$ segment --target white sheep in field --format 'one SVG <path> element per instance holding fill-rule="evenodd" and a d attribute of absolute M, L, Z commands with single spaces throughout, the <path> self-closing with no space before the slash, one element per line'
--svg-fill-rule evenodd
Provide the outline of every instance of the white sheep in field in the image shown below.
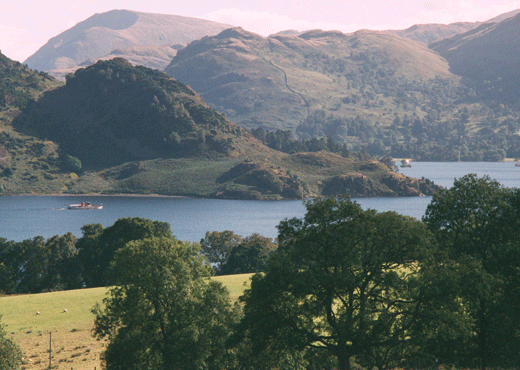
<path fill-rule="evenodd" d="M 39 315 L 41 313 L 38 311 L 36 311 L 36 315 Z"/>
<path fill-rule="evenodd" d="M 64 313 L 67 312 L 67 309 L 64 309 L 63 311 Z"/>

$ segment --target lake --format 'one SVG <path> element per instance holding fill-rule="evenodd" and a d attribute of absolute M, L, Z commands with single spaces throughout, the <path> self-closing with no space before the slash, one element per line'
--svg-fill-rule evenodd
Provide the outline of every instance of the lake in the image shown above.
<path fill-rule="evenodd" d="M 302 217 L 306 211 L 302 201 L 256 201 L 201 199 L 166 197 L 112 196 L 10 196 L 0 198 L 0 236 L 9 240 L 19 241 L 40 235 L 46 238 L 71 232 L 77 236 L 81 236 L 81 227 L 86 224 L 99 223 L 106 227 L 111 226 L 117 219 L 125 217 L 141 217 L 170 223 L 174 235 L 180 240 L 198 241 L 209 231 L 231 230 L 245 237 L 256 232 L 269 237 L 275 237 L 277 233 L 276 226 L 284 218 Z M 475 173 L 479 176 L 488 175 L 508 187 L 520 187 L 520 169 L 511 162 L 492 163 L 488 162 L 457 163 L 431 162 L 413 162 L 411 168 L 400 168 L 401 173 L 418 178 L 424 177 L 433 180 L 436 184 L 448 187 L 452 186 L 454 179 L 469 173 Z M 406 197 L 404 198 L 354 198 L 362 207 L 385 211 L 391 210 L 420 219 L 432 197 Z M 103 205 L 103 210 L 67 210 L 67 205 L 86 201 Z"/>

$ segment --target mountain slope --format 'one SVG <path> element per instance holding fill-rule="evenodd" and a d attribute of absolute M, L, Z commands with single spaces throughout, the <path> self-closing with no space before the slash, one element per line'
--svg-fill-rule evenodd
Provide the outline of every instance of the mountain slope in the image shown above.
<path fill-rule="evenodd" d="M 212 106 L 246 128 L 263 127 L 269 129 L 290 129 L 294 131 L 302 122 L 322 111 L 328 111 L 343 117 L 376 116 L 380 120 L 390 123 L 396 117 L 383 117 L 384 111 L 400 105 L 389 95 L 411 83 L 425 83 L 435 79 L 456 79 L 449 71 L 446 61 L 421 44 L 383 32 L 360 31 L 349 35 L 338 32 L 310 31 L 296 36 L 276 36 L 265 38 L 238 28 L 223 31 L 218 35 L 193 42 L 179 52 L 165 71 L 193 88 Z"/>
<path fill-rule="evenodd" d="M 18 62 L 12 60 L 0 53 L 0 112 L 9 109 L 19 109 L 25 107 L 30 100 L 38 97 L 44 91 L 55 86 L 61 85 L 61 83 L 45 73 L 39 73 L 31 70 L 24 65 Z"/>
<path fill-rule="evenodd" d="M 390 30 L 387 32 L 393 33 L 401 37 L 410 39 L 427 44 L 471 30 L 479 26 L 482 23 L 476 22 L 456 22 L 458 23 L 446 24 L 420 24 L 414 25 L 404 30 Z"/>
<path fill-rule="evenodd" d="M 428 44 L 447 38 L 470 31 L 485 23 L 498 23 L 514 16 L 520 13 L 520 9 L 501 14 L 484 22 L 459 22 L 448 24 L 416 24 L 404 30 L 390 30 L 386 32 L 393 33 L 401 37 L 409 38 L 413 40 Z"/>
<path fill-rule="evenodd" d="M 34 104 L 34 101 L 46 91 L 59 87 L 62 83 L 45 73 L 33 71 L 20 63 L 11 60 L 0 53 L 0 195 L 18 193 L 49 193 L 60 192 L 65 185 L 72 180 L 65 164 L 66 157 L 55 143 L 17 132 L 11 125 L 12 120 L 19 115 L 21 111 Z"/>
<path fill-rule="evenodd" d="M 15 127 L 33 135 L 50 139 L 59 143 L 65 151 L 77 157 L 88 167 L 105 167 L 131 161 L 167 157 L 185 157 L 206 152 L 217 153 L 233 156 L 239 154 L 256 140 L 243 129 L 233 124 L 207 106 L 194 91 L 163 73 L 140 66 L 134 67 L 124 59 L 116 58 L 79 70 L 67 79 L 67 84 L 46 94 L 26 113 L 14 122 Z M 232 146 L 227 139 L 234 139 Z"/>
<path fill-rule="evenodd" d="M 67 74 L 73 73 L 80 68 L 84 68 L 95 63 L 100 60 L 108 60 L 116 58 L 122 58 L 127 60 L 133 65 L 140 65 L 159 70 L 163 70 L 171 61 L 174 58 L 178 51 L 186 46 L 185 44 L 177 44 L 175 45 L 153 45 L 131 46 L 114 50 L 109 54 L 101 57 L 91 58 L 77 65 L 71 67 L 58 69 L 49 70 L 48 73 L 56 78 L 64 81 Z"/>
<path fill-rule="evenodd" d="M 485 95 L 514 101 L 518 99 L 517 91 L 520 78 L 518 71 L 520 67 L 520 13 L 497 23 L 486 23 L 473 30 L 431 44 L 430 48 L 443 56 L 449 61 L 451 70 L 455 73 L 471 80 L 476 83 L 480 91 Z"/>
<path fill-rule="evenodd" d="M 456 69 L 450 53 L 458 56 L 456 48 L 442 55 L 423 44 L 385 32 L 359 31 L 352 34 L 315 30 L 292 36 L 279 35 L 265 38 L 235 27 L 214 36 L 195 41 L 179 51 L 165 71 L 196 90 L 208 104 L 235 122 L 255 132 L 259 129 L 290 131 L 298 139 L 309 139 L 315 137 L 330 137 L 353 150 L 365 150 L 371 154 L 407 157 L 425 161 L 494 161 L 519 156 L 520 107 L 497 104 L 497 100 L 483 99 L 482 89 L 457 74 L 467 77 L 464 72 Z M 486 65 L 485 53 L 468 55 L 473 61 L 463 59 L 467 52 L 460 52 L 461 67 L 465 68 L 475 65 L 488 69 L 487 74 L 506 71 L 501 68 L 499 51 L 496 59 L 488 58 L 492 63 Z M 499 37 L 494 37 L 495 49 L 502 51 L 502 56 L 509 55 L 504 48 L 517 44 L 501 42 Z M 514 101 L 517 95 L 513 89 L 499 89 L 505 82 L 497 90 Z M 518 24 L 518 18 L 514 17 L 495 25 Z M 477 33 L 488 26 L 483 25 L 466 34 Z M 513 40 L 516 31 L 511 29 L 509 39 Z M 516 60 L 519 52 L 507 62 Z"/>
<path fill-rule="evenodd" d="M 77 193 L 128 193 L 201 196 L 205 197 L 263 199 L 301 198 L 326 194 L 349 194 L 359 196 L 386 196 L 431 194 L 436 188 L 430 181 L 411 179 L 391 171 L 387 166 L 366 155 L 350 155 L 343 157 L 326 152 L 285 154 L 266 147 L 248 132 L 207 106 L 192 89 L 161 72 L 140 66 L 135 67 L 125 60 L 117 58 L 109 61 L 100 61 L 67 77 L 66 85 L 45 93 L 36 103 L 30 104 L 13 122 L 13 127 L 27 135 L 45 139 L 59 147 L 68 166 L 69 181 L 56 192 Z M 6 194 L 17 193 L 15 185 L 0 176 L 0 188 Z M 38 184 L 45 184 L 45 178 L 34 177 Z"/>
<path fill-rule="evenodd" d="M 25 61 L 30 68 L 43 71 L 68 68 L 75 66 L 91 58 L 102 57 L 117 49 L 135 46 L 140 46 L 185 44 L 208 35 L 213 35 L 231 26 L 223 24 L 200 19 L 171 15 L 153 14 L 124 10 L 115 10 L 103 13 L 96 14 L 66 31 L 52 38 L 34 54 Z"/>

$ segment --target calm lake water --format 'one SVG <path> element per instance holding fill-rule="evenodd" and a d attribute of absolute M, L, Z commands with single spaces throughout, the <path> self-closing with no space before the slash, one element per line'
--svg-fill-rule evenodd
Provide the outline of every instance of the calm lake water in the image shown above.
<path fill-rule="evenodd" d="M 182 240 L 199 241 L 207 231 L 231 230 L 245 237 L 255 232 L 274 238 L 277 234 L 276 225 L 285 218 L 302 217 L 306 211 L 302 201 L 245 201 L 159 197 L 69 196 L 14 196 L 12 197 L 0 197 L 0 236 L 9 240 L 19 241 L 40 235 L 46 238 L 71 232 L 77 236 L 81 236 L 81 227 L 86 224 L 99 223 L 106 227 L 111 226 L 117 219 L 125 217 L 141 217 L 170 223 L 175 236 Z M 451 187 L 454 179 L 469 173 L 475 173 L 479 176 L 488 175 L 508 187 L 520 187 L 520 169 L 511 162 L 490 163 L 486 162 L 463 163 L 414 162 L 411 168 L 400 168 L 401 173 L 418 178 L 424 177 L 433 180 L 436 184 Z M 405 198 L 358 198 L 354 199 L 365 209 L 369 208 L 381 211 L 394 211 L 420 219 L 432 197 L 407 197 Z M 94 204 L 103 204 L 103 210 L 75 211 L 66 209 L 67 204 L 83 202 L 88 200 Z"/>

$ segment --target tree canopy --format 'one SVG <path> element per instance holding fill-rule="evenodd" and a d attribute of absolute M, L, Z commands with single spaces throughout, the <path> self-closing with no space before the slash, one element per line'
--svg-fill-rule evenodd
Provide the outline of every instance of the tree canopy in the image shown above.
<path fill-rule="evenodd" d="M 102 358 L 107 369 L 212 369 L 226 368 L 233 359 L 223 346 L 235 320 L 239 316 L 230 301 L 228 291 L 219 283 L 208 279 L 210 272 L 199 253 L 199 245 L 164 237 L 130 241 L 116 253 L 111 268 L 111 276 L 116 286 L 109 290 L 109 296 L 104 299 L 104 308 L 97 306 L 92 310 L 96 316 L 94 333 L 100 338 L 107 337 L 110 342 Z"/>
<path fill-rule="evenodd" d="M 491 366 L 510 366 L 519 362 L 520 334 L 520 296 L 518 287 L 520 282 L 520 190 L 508 189 L 486 176 L 480 178 L 471 174 L 456 180 L 451 188 L 436 192 L 427 208 L 423 221 L 434 234 L 443 252 L 447 254 L 453 264 L 451 284 L 455 287 L 455 298 L 463 307 L 461 319 L 466 321 L 469 328 L 466 332 L 467 347 L 462 351 L 454 345 L 452 353 L 446 353 L 450 360 L 469 366 L 485 368 Z"/>
<path fill-rule="evenodd" d="M 82 230 L 84 234 L 78 243 L 79 257 L 81 260 L 83 268 L 83 279 L 88 287 L 106 286 L 109 282 L 107 272 L 116 251 L 121 248 L 129 241 L 149 238 L 154 237 L 172 237 L 171 226 L 168 222 L 154 221 L 138 217 L 119 218 L 112 226 L 103 229 L 101 225 L 97 224 L 84 226 Z"/>
<path fill-rule="evenodd" d="M 209 263 L 213 266 L 214 270 L 217 275 L 227 275 L 258 272 L 262 271 L 266 268 L 268 259 L 271 253 L 277 249 L 277 245 L 271 239 L 255 233 L 245 238 L 228 230 L 220 231 L 207 232 L 204 239 L 201 240 L 201 253 L 207 257 Z"/>
<path fill-rule="evenodd" d="M 412 329 L 419 323 L 423 304 L 423 276 L 431 249 L 430 235 L 420 221 L 391 212 L 379 213 L 372 210 L 365 211 L 356 203 L 346 198 L 330 198 L 306 202 L 307 212 L 303 219 L 292 218 L 279 224 L 279 249 L 270 261 L 265 274 L 256 274 L 242 299 L 245 313 L 243 324 L 255 352 L 274 351 L 279 354 L 286 350 L 312 348 L 323 351 L 336 358 L 339 369 L 350 369 L 350 359 L 354 357 L 368 365 L 382 367 L 399 364 L 405 344 L 412 340 Z"/>

